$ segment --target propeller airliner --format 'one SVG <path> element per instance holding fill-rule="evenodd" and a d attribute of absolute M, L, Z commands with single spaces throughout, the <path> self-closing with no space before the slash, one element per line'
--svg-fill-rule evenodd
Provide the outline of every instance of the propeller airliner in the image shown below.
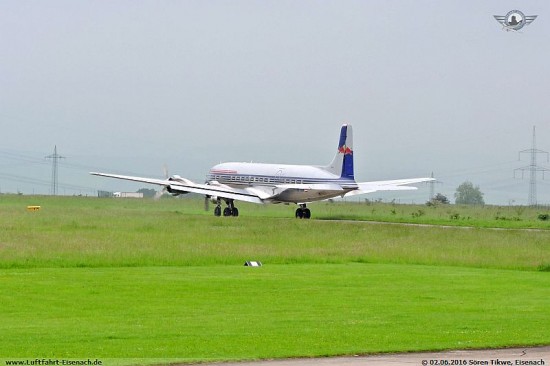
<path fill-rule="evenodd" d="M 175 175 L 165 179 L 159 179 L 94 172 L 89 173 L 93 175 L 153 184 L 163 186 L 165 190 L 174 195 L 193 193 L 202 194 L 216 205 L 214 212 L 214 216 L 239 216 L 239 211 L 233 201 L 242 201 L 260 204 L 271 203 L 296 203 L 298 207 L 295 212 L 295 217 L 307 219 L 311 218 L 311 212 L 306 203 L 338 197 L 346 197 L 379 191 L 413 190 L 418 189 L 410 184 L 433 181 L 433 178 L 419 178 L 365 182 L 355 182 L 354 172 L 352 125 L 344 124 L 341 128 L 337 151 L 331 163 L 325 166 L 248 163 L 231 162 L 218 164 L 212 167 L 207 175 L 206 183 L 202 184 L 193 182 L 188 179 Z M 226 206 L 222 211 L 222 200 Z"/>

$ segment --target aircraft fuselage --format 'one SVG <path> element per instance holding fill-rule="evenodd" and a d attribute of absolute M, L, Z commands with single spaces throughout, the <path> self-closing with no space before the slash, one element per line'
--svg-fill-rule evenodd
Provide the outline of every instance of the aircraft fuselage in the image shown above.
<path fill-rule="evenodd" d="M 342 177 L 331 173 L 322 167 L 302 165 L 270 164 L 258 163 L 240 163 L 232 162 L 219 164 L 211 168 L 207 176 L 207 181 L 212 183 L 225 185 L 236 188 L 254 187 L 270 195 L 269 202 L 290 202 L 295 203 L 316 201 L 343 195 L 352 190 L 357 189 L 357 184 L 353 179 Z"/>

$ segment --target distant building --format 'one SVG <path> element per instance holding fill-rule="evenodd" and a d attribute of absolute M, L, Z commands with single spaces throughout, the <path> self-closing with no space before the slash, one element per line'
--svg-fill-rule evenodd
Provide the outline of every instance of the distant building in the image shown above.
<path fill-rule="evenodd" d="M 120 198 L 142 198 L 144 197 L 143 193 L 133 192 L 114 192 L 113 195 L 113 197 Z"/>

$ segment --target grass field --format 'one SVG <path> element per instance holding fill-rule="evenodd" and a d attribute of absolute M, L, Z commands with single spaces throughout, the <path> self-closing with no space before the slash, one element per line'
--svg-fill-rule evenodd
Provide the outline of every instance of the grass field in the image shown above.
<path fill-rule="evenodd" d="M 314 217 L 405 222 L 471 226 L 475 228 L 415 226 L 363 222 L 291 219 L 294 207 L 240 205 L 241 218 L 217 218 L 203 211 L 201 200 L 126 200 L 64 197 L 0 196 L 0 358 L 44 357 L 103 358 L 119 364 L 246 359 L 517 346 L 550 344 L 550 234 L 548 222 L 536 219 L 542 210 L 519 208 L 424 207 L 383 204 L 311 204 Z M 265 266 L 258 268 L 242 267 L 245 260 L 261 260 Z M 26 212 L 26 205 L 42 205 L 40 212 Z M 485 229 L 492 226 L 514 230 Z"/>

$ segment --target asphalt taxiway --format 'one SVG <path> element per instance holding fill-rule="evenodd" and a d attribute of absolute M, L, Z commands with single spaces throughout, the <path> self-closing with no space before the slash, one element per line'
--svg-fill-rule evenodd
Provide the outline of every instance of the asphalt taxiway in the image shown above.
<path fill-rule="evenodd" d="M 270 360 L 247 362 L 234 362 L 210 364 L 224 366 L 314 366 L 318 365 L 327 366 L 392 366 L 407 365 L 430 366 L 526 366 L 534 365 L 541 366 L 550 366 L 550 346 L 529 348 L 517 348 L 482 350 L 466 350 L 420 353 L 388 354 L 365 356 L 358 356 L 296 359 Z"/>

